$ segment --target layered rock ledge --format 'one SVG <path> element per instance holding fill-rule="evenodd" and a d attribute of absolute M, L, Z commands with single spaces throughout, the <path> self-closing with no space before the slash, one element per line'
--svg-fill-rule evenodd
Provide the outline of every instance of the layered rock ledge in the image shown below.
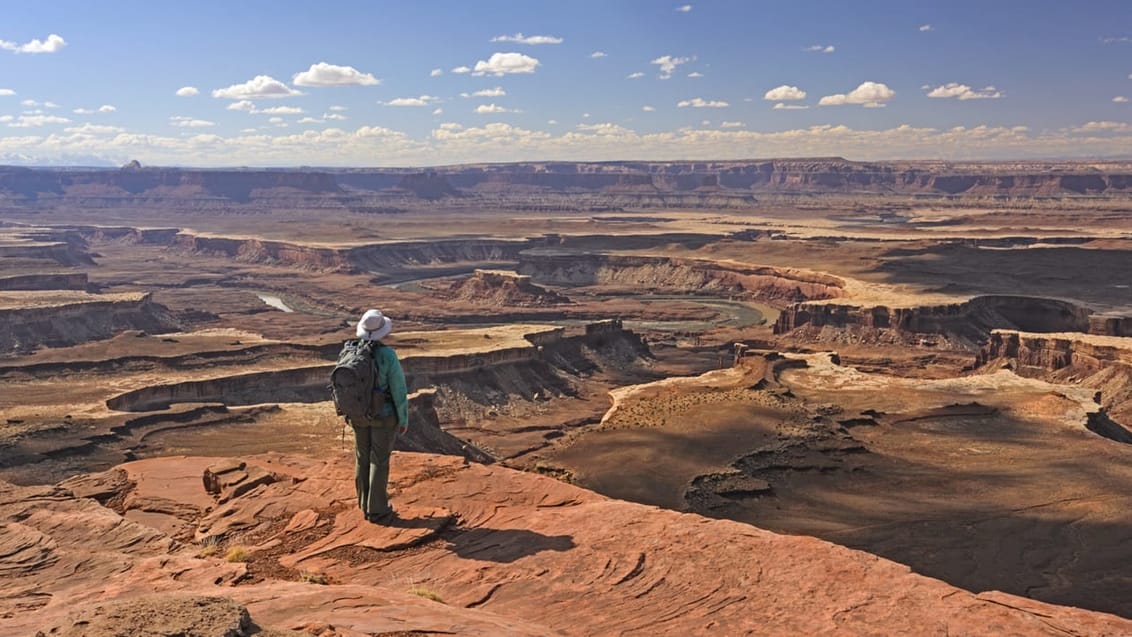
<path fill-rule="evenodd" d="M 228 598 L 248 610 L 250 623 L 229 607 L 227 616 L 260 628 L 330 635 L 443 633 L 464 635 L 763 634 L 1044 634 L 1112 635 L 1132 633 L 1132 621 L 1111 615 L 1046 604 L 997 592 L 972 593 L 913 573 L 899 564 L 812 538 L 780 535 L 746 525 L 612 500 L 545 477 L 438 456 L 397 453 L 391 483 L 399 518 L 388 526 L 366 524 L 353 504 L 352 462 L 346 455 L 325 460 L 267 455 L 218 462 L 216 458 L 174 457 L 140 461 L 50 487 L 0 486 L 0 579 L 6 592 L 0 604 L 6 632 L 60 634 L 81 618 L 92 632 L 122 613 L 106 612 L 129 600 L 143 600 L 158 618 L 162 609 L 183 608 L 193 598 Z M 243 562 L 218 557 L 238 546 L 247 553 Z M 212 494 L 201 480 L 207 471 L 224 479 L 211 480 Z"/>

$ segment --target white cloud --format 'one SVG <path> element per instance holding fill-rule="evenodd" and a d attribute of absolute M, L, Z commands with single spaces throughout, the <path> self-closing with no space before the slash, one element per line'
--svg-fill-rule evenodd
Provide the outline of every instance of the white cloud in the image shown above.
<path fill-rule="evenodd" d="M 465 74 L 471 72 L 472 68 L 465 66 L 459 66 L 451 69 L 451 72 L 455 74 Z"/>
<path fill-rule="evenodd" d="M 1132 43 L 1132 37 L 1126 36 L 1120 36 L 1118 37 L 1105 37 L 1101 38 L 1101 42 L 1105 44 L 1122 43 Z"/>
<path fill-rule="evenodd" d="M 195 96 L 199 94 L 199 90 L 195 87 L 191 86 L 185 86 L 178 89 L 175 93 L 176 96 L 182 97 L 186 97 Z"/>
<path fill-rule="evenodd" d="M 383 103 L 387 106 L 402 107 L 418 107 L 431 105 L 439 101 L 438 97 L 426 95 L 422 95 L 414 98 L 397 98 Z"/>
<path fill-rule="evenodd" d="M 75 127 L 68 127 L 64 128 L 64 132 L 79 135 L 107 135 L 120 133 L 126 131 L 122 127 L 103 125 L 99 125 L 88 123 L 84 123 L 83 125 Z"/>
<path fill-rule="evenodd" d="M 711 121 L 706 119 L 701 121 L 701 126 L 709 126 L 711 125 Z"/>
<path fill-rule="evenodd" d="M 832 45 L 813 45 L 805 48 L 804 51 L 821 53 L 828 54 L 835 52 L 835 47 Z"/>
<path fill-rule="evenodd" d="M 549 125 L 557 125 L 559 121 L 555 120 L 551 119 L 552 120 L 548 120 L 547 123 Z"/>
<path fill-rule="evenodd" d="M 500 53 L 496 52 L 486 61 L 481 60 L 477 62 L 473 70 L 473 74 L 479 76 L 490 74 L 490 75 L 501 76 L 507 74 L 527 74 L 534 73 L 540 62 L 535 58 L 518 53 Z"/>
<path fill-rule="evenodd" d="M 288 106 L 279 106 L 273 107 L 254 111 L 257 112 L 255 113 L 277 115 L 287 115 L 300 114 L 304 112 L 303 108 Z"/>
<path fill-rule="evenodd" d="M 475 112 L 478 114 L 486 114 L 511 113 L 518 112 L 520 111 L 504 108 L 493 103 L 486 105 L 480 105 L 476 107 Z"/>
<path fill-rule="evenodd" d="M 329 113 L 323 115 L 324 119 L 329 120 L 334 120 L 339 121 L 347 119 L 346 116 L 339 113 Z"/>
<path fill-rule="evenodd" d="M 681 101 L 677 103 L 677 107 L 710 108 L 721 108 L 728 107 L 729 103 L 725 101 L 708 101 L 698 97 L 688 100 Z"/>
<path fill-rule="evenodd" d="M 795 86 L 785 85 L 781 85 L 766 92 L 763 99 L 770 101 L 792 101 L 805 99 L 807 95 L 805 91 Z"/>
<path fill-rule="evenodd" d="M 302 95 L 302 93 L 289 87 L 285 84 L 267 75 L 259 75 L 243 84 L 235 84 L 222 89 L 213 90 L 211 94 L 215 98 L 221 98 L 237 100 L 271 98 L 281 98 Z"/>
<path fill-rule="evenodd" d="M 642 72 L 635 72 L 630 74 L 625 78 L 628 79 L 638 79 L 644 77 L 645 74 Z"/>
<path fill-rule="evenodd" d="M 115 106 L 111 105 L 102 105 L 98 108 L 98 112 L 103 113 L 109 113 L 114 112 L 117 110 Z"/>
<path fill-rule="evenodd" d="M 919 26 L 918 30 L 921 32 L 929 32 L 934 31 L 934 27 L 930 24 L 926 24 Z"/>
<path fill-rule="evenodd" d="M 506 91 L 501 87 L 498 86 L 490 89 L 483 89 L 470 93 L 461 93 L 461 96 L 466 98 L 473 97 L 500 97 L 506 95 Z"/>
<path fill-rule="evenodd" d="M 435 68 L 430 71 L 430 77 L 437 77 L 443 75 L 444 71 L 440 68 Z"/>
<path fill-rule="evenodd" d="M 432 115 L 436 116 L 440 115 L 444 112 L 442 107 L 438 107 L 432 111 Z"/>
<path fill-rule="evenodd" d="M 517 33 L 513 35 L 502 35 L 492 38 L 490 42 L 512 42 L 530 45 L 555 44 L 561 44 L 564 40 L 560 37 L 541 35 L 529 36 L 525 36 L 521 33 Z"/>
<path fill-rule="evenodd" d="M 810 107 L 807 105 L 787 104 L 780 102 L 774 105 L 773 110 L 805 110 Z"/>
<path fill-rule="evenodd" d="M 187 116 L 174 116 L 170 117 L 170 126 L 186 128 L 198 128 L 215 126 L 214 122 L 205 120 L 197 119 Z"/>
<path fill-rule="evenodd" d="M 362 72 L 351 66 L 341 66 L 321 62 L 311 65 L 309 69 L 293 75 L 293 84 L 297 86 L 314 86 L 318 87 L 335 86 L 368 86 L 380 84 L 380 80 L 376 78 L 371 74 Z"/>
<path fill-rule="evenodd" d="M 602 51 L 594 51 L 594 52 L 590 54 L 590 57 L 594 59 L 604 58 L 608 56 L 606 53 Z"/>
<path fill-rule="evenodd" d="M 746 126 L 746 124 L 742 122 L 734 121 L 724 121 L 719 125 L 723 128 L 742 128 Z"/>
<path fill-rule="evenodd" d="M 885 84 L 868 81 L 861 84 L 855 89 L 847 94 L 836 94 L 822 97 L 819 101 L 819 105 L 823 106 L 844 105 L 860 105 L 870 108 L 883 107 L 888 100 L 895 96 L 895 92 Z"/>
<path fill-rule="evenodd" d="M 348 107 L 340 105 L 333 105 L 329 107 L 330 112 L 331 111 L 339 112 L 348 110 Z"/>
<path fill-rule="evenodd" d="M 701 73 L 697 72 L 692 72 L 687 75 L 688 78 L 701 78 L 705 76 Z"/>
<path fill-rule="evenodd" d="M 586 112 L 582 114 L 582 118 L 587 119 L 591 117 L 591 114 L 587 112 Z"/>
<path fill-rule="evenodd" d="M 299 124 L 308 124 L 325 123 L 325 118 L 316 118 L 308 116 L 301 118 L 296 122 Z"/>
<path fill-rule="evenodd" d="M 59 108 L 59 105 L 53 102 L 49 101 L 45 101 L 42 105 L 46 108 Z"/>
<path fill-rule="evenodd" d="M 0 40 L 0 49 L 13 51 L 17 53 L 28 53 L 32 54 L 47 53 L 53 53 L 57 52 L 66 46 L 65 40 L 60 36 L 56 34 L 49 34 L 45 40 L 34 39 L 24 44 Z"/>
<path fill-rule="evenodd" d="M 1132 124 L 1122 122 L 1106 121 L 1090 121 L 1083 125 L 1069 129 L 1073 133 L 1100 133 L 1104 132 L 1113 133 L 1123 133 L 1132 132 Z"/>
<path fill-rule="evenodd" d="M 97 111 L 93 110 L 84 108 L 75 108 L 72 112 L 79 115 L 87 115 L 95 113 Z"/>
<path fill-rule="evenodd" d="M 71 112 L 80 115 L 89 115 L 97 113 L 111 113 L 117 110 L 113 105 L 102 105 L 98 109 L 76 108 Z M 43 104 L 46 106 L 51 102 L 47 102 Z"/>
<path fill-rule="evenodd" d="M 660 70 L 660 79 L 669 79 L 676 68 L 680 65 L 691 61 L 691 58 L 685 57 L 674 57 L 670 55 L 665 55 L 651 60 L 650 63 L 658 66 Z"/>
<path fill-rule="evenodd" d="M 675 8 L 675 11 L 685 13 L 691 12 L 693 7 L 689 4 L 685 4 Z"/>
<path fill-rule="evenodd" d="M 281 125 L 285 123 L 285 120 L 281 117 L 270 117 L 268 120 L 269 123 L 277 125 Z"/>
<path fill-rule="evenodd" d="M 253 101 L 247 100 L 242 100 L 229 104 L 226 108 L 227 110 L 244 111 L 251 113 L 256 112 L 256 107 Z"/>
<path fill-rule="evenodd" d="M 650 105 L 646 105 L 642 107 L 642 111 L 647 112 L 653 112 L 657 109 Z"/>
<path fill-rule="evenodd" d="M 0 88 L 0 96 L 11 96 L 16 94 L 15 90 L 4 88 Z"/>
<path fill-rule="evenodd" d="M 953 82 L 933 88 L 927 93 L 927 97 L 932 98 L 956 98 L 960 100 L 987 99 L 997 99 L 1003 97 L 1003 94 L 992 86 L 988 86 L 980 90 L 975 90 L 966 85 Z"/>
<path fill-rule="evenodd" d="M 1129 102 L 1129 98 L 1125 96 L 1116 96 L 1112 98 L 1112 102 L 1117 103 L 1125 103 Z"/>
<path fill-rule="evenodd" d="M 71 120 L 63 117 L 47 115 L 21 115 L 9 123 L 9 127 L 18 128 L 22 128 L 39 127 L 51 124 L 69 123 Z"/>
<path fill-rule="evenodd" d="M 36 100 L 28 99 L 20 101 L 20 105 L 26 107 L 34 107 L 40 105 Z"/>

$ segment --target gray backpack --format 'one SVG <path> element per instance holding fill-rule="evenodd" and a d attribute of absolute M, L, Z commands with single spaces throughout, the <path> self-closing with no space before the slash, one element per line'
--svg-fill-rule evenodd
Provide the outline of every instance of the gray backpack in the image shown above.
<path fill-rule="evenodd" d="M 377 348 L 383 346 L 378 342 L 358 340 L 348 341 L 344 344 L 330 378 L 330 388 L 337 414 L 344 416 L 351 425 L 363 425 L 378 419 L 385 404 L 385 390 L 377 386 L 374 358 Z"/>

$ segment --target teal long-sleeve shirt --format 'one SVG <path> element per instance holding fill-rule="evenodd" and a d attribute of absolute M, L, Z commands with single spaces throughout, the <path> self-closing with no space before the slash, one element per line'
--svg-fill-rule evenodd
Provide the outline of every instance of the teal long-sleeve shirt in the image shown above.
<path fill-rule="evenodd" d="M 408 405 L 406 380 L 399 360 L 395 352 L 391 347 L 379 345 L 374 352 L 374 359 L 376 370 L 375 382 L 378 387 L 386 390 L 391 400 L 386 402 L 381 415 L 386 417 L 396 412 L 398 427 L 408 427 Z"/>

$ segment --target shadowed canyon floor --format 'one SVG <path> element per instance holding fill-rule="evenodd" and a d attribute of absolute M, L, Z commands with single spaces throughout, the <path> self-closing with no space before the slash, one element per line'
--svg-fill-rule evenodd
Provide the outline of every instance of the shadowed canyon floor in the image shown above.
<path fill-rule="evenodd" d="M 342 635 L 453 631 L 460 634 L 833 632 L 890 634 L 923 627 L 970 633 L 982 622 L 1021 634 L 1063 629 L 1089 635 L 1129 632 L 1120 619 L 1045 605 L 1052 602 L 1132 618 L 1132 586 L 1119 567 L 1129 558 L 1132 431 L 1132 202 L 1107 167 L 1107 190 L 1080 194 L 1050 181 L 1042 192 L 997 197 L 986 184 L 953 194 L 849 192 L 805 181 L 832 163 L 776 167 L 808 184 L 790 192 L 763 184 L 737 199 L 729 176 L 725 201 L 689 192 L 652 199 L 599 188 L 580 194 L 458 186 L 460 194 L 428 200 L 351 175 L 376 207 L 343 205 L 343 192 L 295 193 L 266 181 L 239 200 L 189 193 L 93 199 L 9 196 L 0 223 L 0 475 L 6 483 L 6 528 L 17 555 L 39 555 L 44 570 L 14 575 L 7 619 L 41 629 L 72 611 L 103 619 L 168 609 L 170 620 L 307 630 L 322 621 Z M 326 398 L 327 374 L 357 315 L 378 306 L 396 320 L 391 338 L 409 375 L 414 426 L 399 448 L 456 457 L 401 454 L 396 498 L 415 522 L 392 530 L 359 526 L 351 509 L 343 427 Z M 57 535 L 77 523 L 63 513 L 25 529 L 28 502 L 85 515 L 137 535 L 94 571 L 107 576 L 113 563 L 135 565 L 102 594 L 53 581 Z M 198 488 L 205 467 L 235 455 L 267 468 L 246 486 L 272 502 L 259 509 L 244 494 L 223 503 Z M 196 556 L 235 546 L 256 547 L 246 564 Z M 881 571 L 913 587 L 909 598 L 879 584 Z M 133 600 L 154 581 L 173 598 Z M 406 592 L 417 585 L 448 603 L 429 602 Z"/>

